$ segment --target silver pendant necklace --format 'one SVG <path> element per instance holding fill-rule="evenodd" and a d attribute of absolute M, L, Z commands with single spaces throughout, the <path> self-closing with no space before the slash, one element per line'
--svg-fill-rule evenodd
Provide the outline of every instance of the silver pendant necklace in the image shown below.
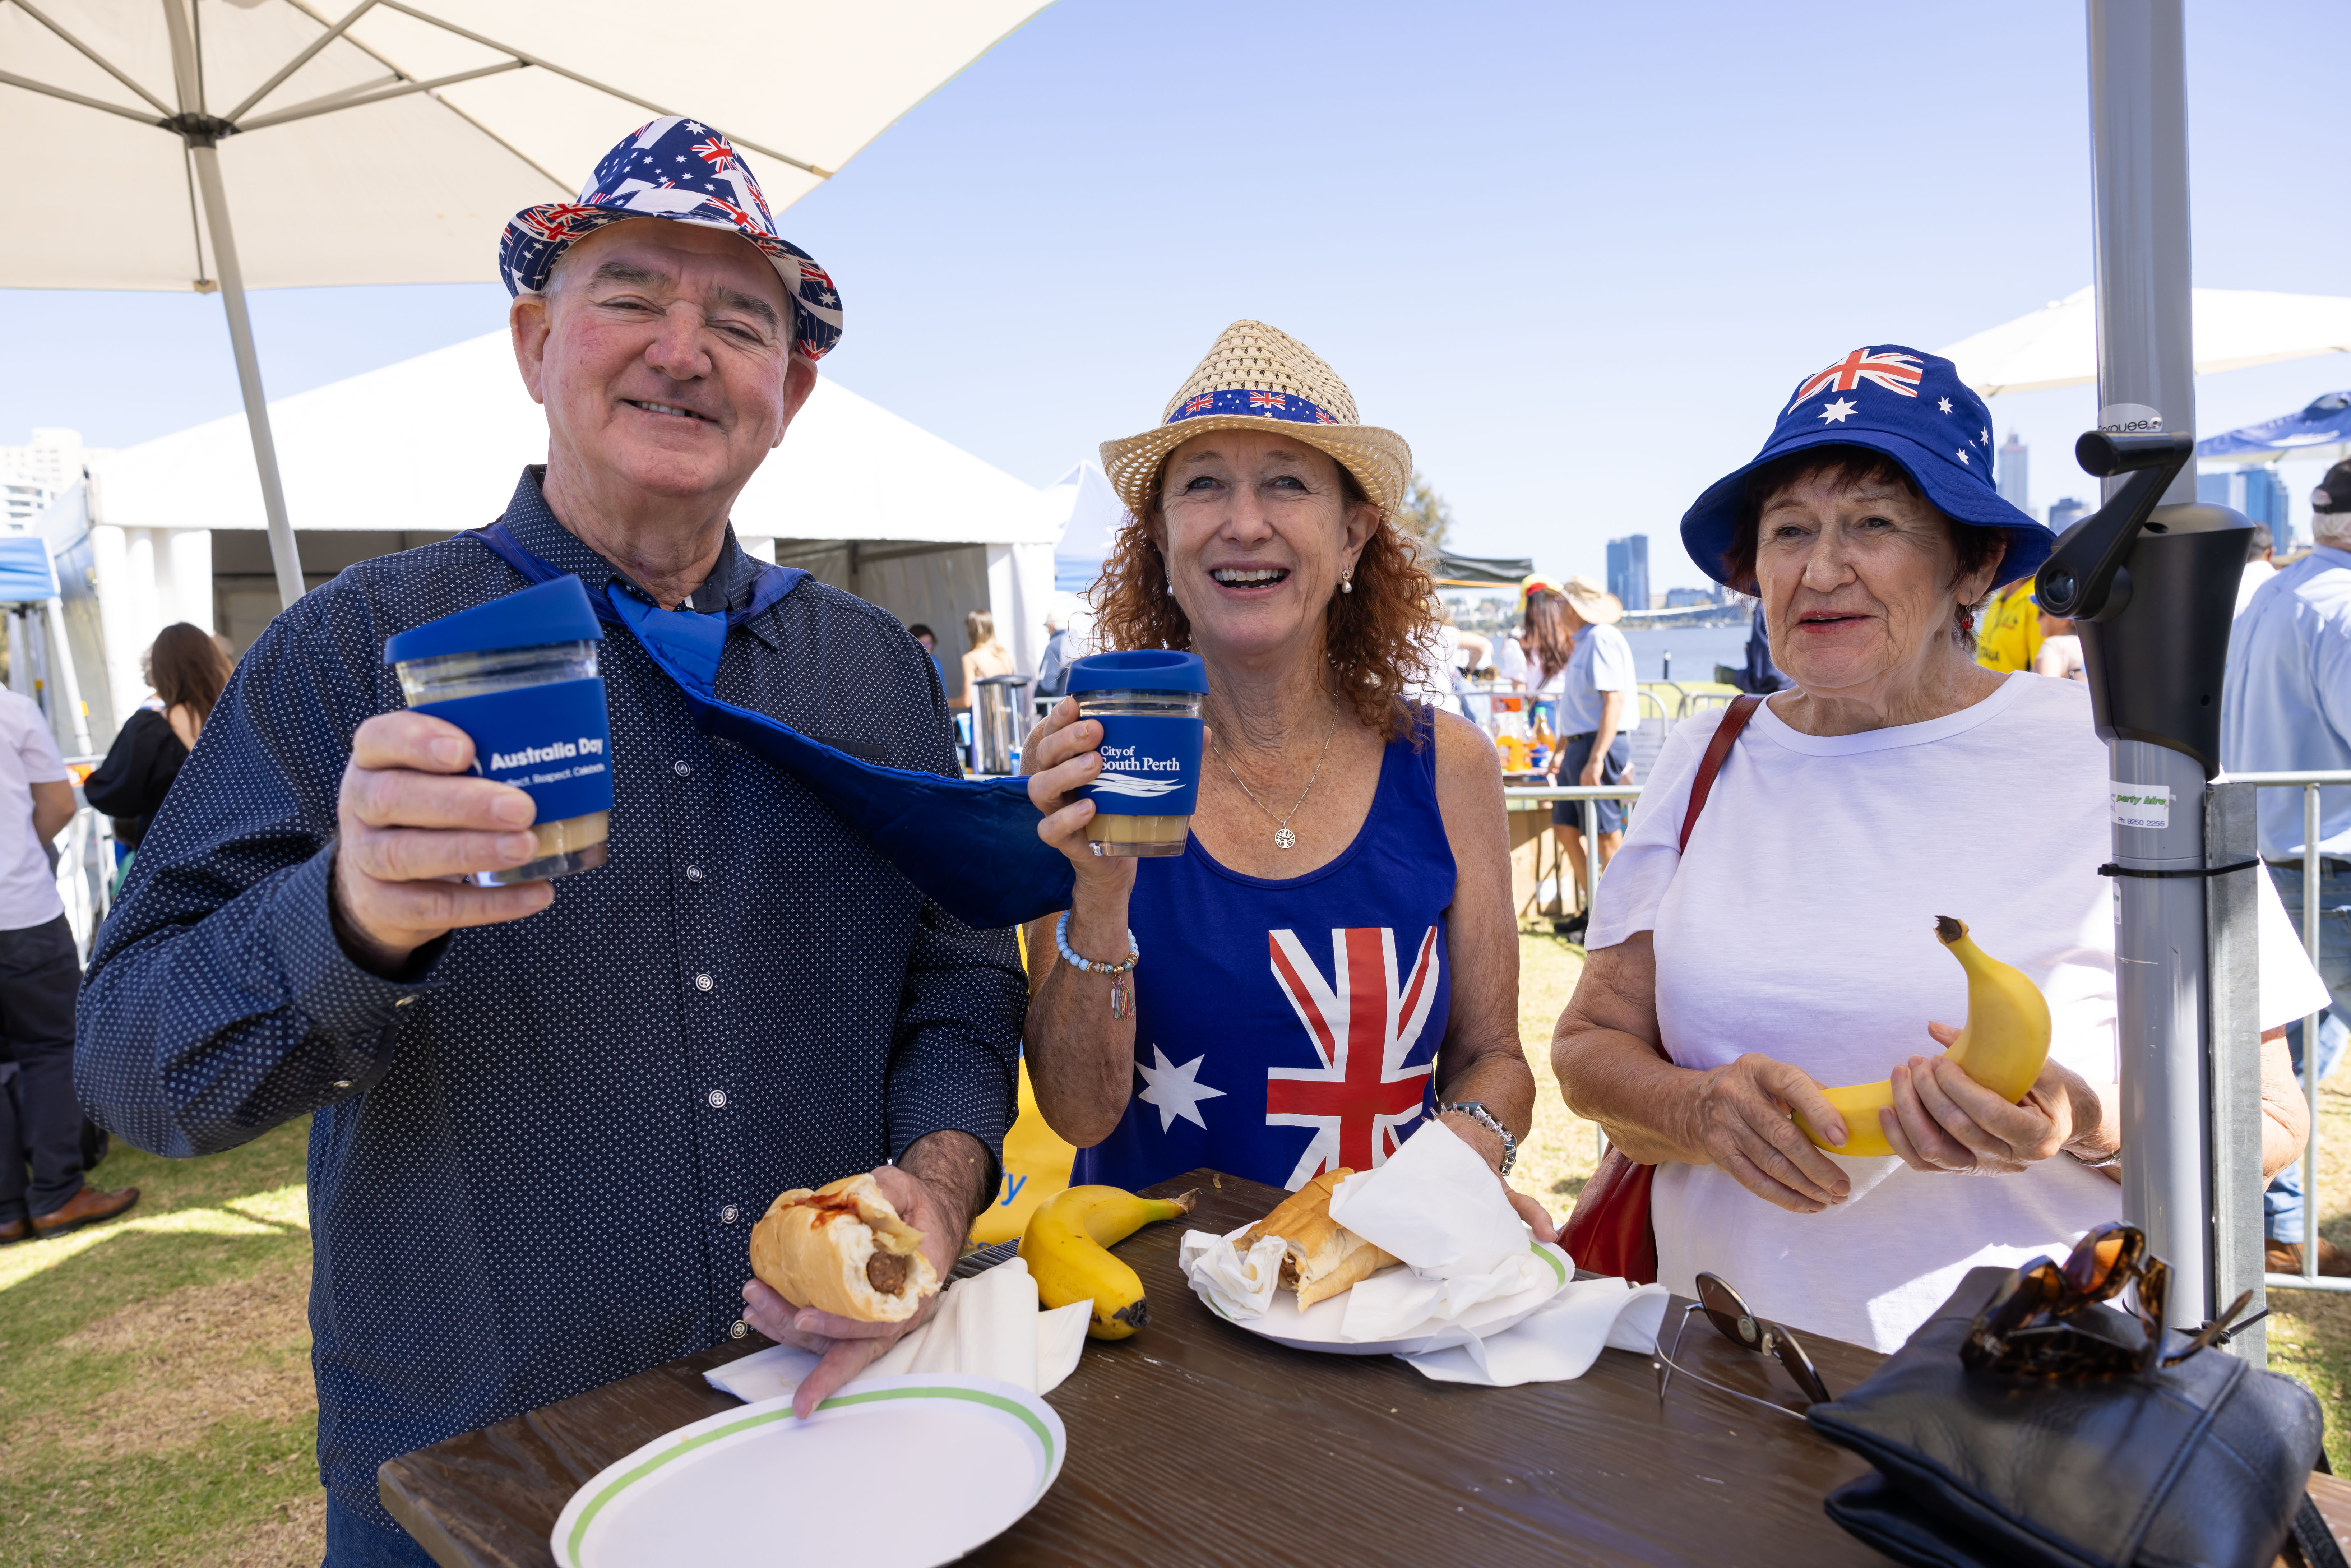
<path fill-rule="evenodd" d="M 1331 717 L 1322 748 L 1307 785 L 1289 814 L 1277 818 L 1254 794 L 1242 780 L 1218 742 L 1212 747 L 1235 783 L 1259 810 L 1278 823 L 1272 838 L 1275 848 L 1283 851 L 1292 850 L 1298 839 L 1288 824 L 1309 796 L 1325 759 L 1335 731 L 1337 706 L 1334 697 L 1332 702 Z"/>

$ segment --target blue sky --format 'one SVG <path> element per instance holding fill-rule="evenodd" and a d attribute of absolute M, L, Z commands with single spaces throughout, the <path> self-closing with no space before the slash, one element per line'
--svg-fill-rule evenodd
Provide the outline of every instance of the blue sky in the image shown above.
<path fill-rule="evenodd" d="M 1648 532 L 1655 587 L 1700 580 L 1675 542 L 1678 514 L 1704 485 L 1752 454 L 1793 380 L 1863 340 L 1934 348 L 2060 298 L 2090 280 L 2084 13 L 2056 0 L 1927 6 L 1285 4 L 1061 0 L 897 124 L 782 222 L 841 284 L 849 327 L 825 373 L 1033 484 L 1048 484 L 1102 441 L 1145 427 L 1228 320 L 1256 316 L 1308 341 L 1351 382 L 1366 419 L 1401 431 L 1457 514 L 1458 548 L 1599 575 L 1607 538 Z M 2351 7 L 2319 0 L 2189 1 L 2190 116 L 2199 285 L 2351 295 L 2351 207 L 2328 193 L 2351 41 Z M 93 444 L 127 445 L 238 407 L 218 299 L 191 296 L 0 292 L 0 443 L 39 424 L 78 426 Z M 257 293 L 256 329 L 273 397 L 323 383 L 498 327 L 506 295 L 492 285 Z M 2285 412 L 2351 380 L 2351 359 L 2337 356 L 2204 379 L 2199 424 L 2208 432 Z M 1995 420 L 2032 444 L 2035 505 L 2089 491 L 2068 455 L 2095 402 L 2086 388 L 1996 399 Z"/>

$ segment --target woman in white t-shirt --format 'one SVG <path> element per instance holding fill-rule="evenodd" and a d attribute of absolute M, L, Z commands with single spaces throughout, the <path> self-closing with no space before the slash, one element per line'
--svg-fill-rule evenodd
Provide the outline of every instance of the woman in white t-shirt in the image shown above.
<path fill-rule="evenodd" d="M 1887 347 L 1852 355 L 1880 372 L 1809 377 L 1758 459 L 1709 489 L 1684 518 L 1683 539 L 1702 569 L 1762 601 L 1773 658 L 1795 686 L 1766 701 L 1732 746 L 1683 850 L 1678 847 L 1695 773 L 1723 715 L 1701 715 L 1675 730 L 1655 767 L 1586 936 L 1589 960 L 1554 1037 L 1553 1063 L 1566 1100 L 1634 1160 L 1657 1165 L 1652 1207 L 1661 1282 L 1689 1294 L 1699 1270 L 1719 1274 L 1762 1315 L 1885 1350 L 1898 1346 L 1974 1266 L 2064 1252 L 2084 1229 L 2120 1216 L 2113 930 L 2107 760 L 2081 685 L 1986 671 L 1972 662 L 1973 605 L 2049 554 L 2049 530 L 2001 499 L 1990 483 L 1989 415 L 1944 360 Z M 1933 935 L 1938 915 L 1965 919 L 1983 950 L 2027 973 L 2048 997 L 2055 1027 L 2048 1066 L 2022 1104 L 2011 1105 L 1936 1055 L 1968 1013 L 1965 976 Z M 2282 1041 L 2283 1023 L 2325 1000 L 2262 878 L 2265 1174 L 2295 1157 L 2304 1124 Z M 1791 1112 L 1841 1143 L 1845 1130 L 1818 1087 L 1891 1078 L 1895 1105 L 1879 1119 L 1896 1158 L 1834 1158 L 1805 1141 Z"/>

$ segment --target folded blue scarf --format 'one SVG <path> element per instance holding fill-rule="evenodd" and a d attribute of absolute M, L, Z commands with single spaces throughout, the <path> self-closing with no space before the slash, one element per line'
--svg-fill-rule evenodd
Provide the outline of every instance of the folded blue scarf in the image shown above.
<path fill-rule="evenodd" d="M 600 621 L 629 631 L 660 670 L 678 685 L 701 732 L 726 738 L 799 779 L 939 907 L 967 925 L 988 927 L 1019 924 L 1070 907 L 1074 878 L 1069 861 L 1038 837 L 1040 816 L 1021 779 L 967 779 L 869 764 L 810 738 L 773 718 L 716 697 L 715 684 L 726 635 L 733 626 L 768 609 L 808 573 L 757 561 L 754 590 L 747 606 L 723 614 L 663 610 L 631 594 L 616 578 L 602 601 L 589 596 Z M 566 575 L 525 549 L 501 522 L 468 532 L 535 585 Z"/>

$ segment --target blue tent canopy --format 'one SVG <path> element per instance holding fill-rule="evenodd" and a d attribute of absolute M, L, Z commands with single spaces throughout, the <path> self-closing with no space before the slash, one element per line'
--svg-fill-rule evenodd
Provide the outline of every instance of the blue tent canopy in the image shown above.
<path fill-rule="evenodd" d="M 46 541 L 35 536 L 0 537 L 0 603 L 44 602 L 59 595 L 59 586 Z"/>
<path fill-rule="evenodd" d="M 2205 460 L 2270 461 L 2298 455 L 2309 448 L 2333 446 L 2351 442 L 2351 392 L 2335 392 L 2322 395 L 2298 413 L 2209 437 L 2196 444 L 2196 457 Z"/>

